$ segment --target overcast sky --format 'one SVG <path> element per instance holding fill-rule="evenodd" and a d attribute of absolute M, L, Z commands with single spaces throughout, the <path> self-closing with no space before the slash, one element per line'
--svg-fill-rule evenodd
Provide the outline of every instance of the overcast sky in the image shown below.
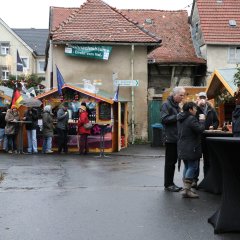
<path fill-rule="evenodd" d="M 79 7 L 86 0 L 1 0 L 0 14 L 0 18 L 11 28 L 48 28 L 49 16 L 49 6 L 68 7 Z M 190 10 L 192 2 L 192 0 L 103 0 L 108 4 L 113 7 L 120 9 L 149 9 L 172 10 Z"/>

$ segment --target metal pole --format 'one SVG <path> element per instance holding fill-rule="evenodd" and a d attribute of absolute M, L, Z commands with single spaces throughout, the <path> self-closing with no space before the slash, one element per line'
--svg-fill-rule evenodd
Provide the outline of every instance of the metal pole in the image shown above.
<path fill-rule="evenodd" d="M 131 89 L 131 93 L 132 109 L 132 144 L 136 143 L 135 142 L 135 124 L 134 126 L 135 122 L 135 105 L 134 92 L 134 88 L 132 85 Z M 131 78 L 133 81 L 134 77 L 134 71 L 133 73 L 134 69 L 134 46 L 132 43 L 131 50 Z"/>

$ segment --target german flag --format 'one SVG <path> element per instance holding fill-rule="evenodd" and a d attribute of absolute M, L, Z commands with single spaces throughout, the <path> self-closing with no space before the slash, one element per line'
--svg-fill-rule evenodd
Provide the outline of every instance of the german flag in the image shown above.
<path fill-rule="evenodd" d="M 20 103 L 23 99 L 23 98 L 19 90 L 16 88 L 13 93 L 12 100 L 10 107 L 13 105 L 14 105 L 18 108 L 19 108 L 21 104 Z"/>

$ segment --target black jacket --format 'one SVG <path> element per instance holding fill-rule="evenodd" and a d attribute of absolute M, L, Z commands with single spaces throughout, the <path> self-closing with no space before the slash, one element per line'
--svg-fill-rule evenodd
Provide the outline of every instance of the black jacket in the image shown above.
<path fill-rule="evenodd" d="M 209 127 L 212 126 L 213 126 L 214 129 L 217 129 L 219 125 L 219 122 L 216 110 L 208 103 L 207 104 L 207 114 L 204 116 L 206 116 L 205 123 L 205 130 L 209 130 Z M 204 114 L 203 110 L 199 107 L 198 107 L 196 115 L 196 118 L 199 119 L 199 114 Z"/>
<path fill-rule="evenodd" d="M 240 137 L 240 105 L 237 105 L 234 110 L 232 114 L 232 128 L 233 136 L 236 137 Z"/>
<path fill-rule="evenodd" d="M 163 123 L 164 129 L 165 141 L 169 143 L 177 143 L 177 115 L 180 111 L 180 109 L 178 103 L 175 103 L 172 96 L 169 96 L 166 102 L 164 102 L 161 108 L 160 114 L 160 118 L 162 125 Z"/>
<path fill-rule="evenodd" d="M 3 129 L 5 128 L 6 124 L 5 118 L 6 114 L 7 113 L 3 113 L 0 109 L 0 128 Z"/>
<path fill-rule="evenodd" d="M 25 121 L 31 121 L 31 123 L 27 123 L 26 126 L 26 130 L 30 130 L 37 129 L 38 123 L 38 113 L 36 109 L 32 109 L 31 111 L 29 110 L 26 111 L 24 115 L 24 117 L 26 117 Z"/>
<path fill-rule="evenodd" d="M 203 133 L 205 126 L 204 127 L 204 122 L 199 122 L 197 118 L 189 113 L 190 112 L 182 112 L 177 115 L 178 120 L 178 124 L 177 122 L 178 128 L 178 158 L 181 160 L 195 160 L 200 159 L 202 154 L 201 143 L 201 134 Z"/>

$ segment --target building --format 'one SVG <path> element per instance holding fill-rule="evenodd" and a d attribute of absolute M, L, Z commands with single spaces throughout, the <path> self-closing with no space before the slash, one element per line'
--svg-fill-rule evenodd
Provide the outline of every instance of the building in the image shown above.
<path fill-rule="evenodd" d="M 48 35 L 48 29 L 12 29 L 0 18 L 0 80 L 8 80 L 10 75 L 16 75 L 25 74 L 27 75 L 32 74 L 36 74 L 40 76 L 45 77 L 44 67 L 45 55 L 45 48 L 46 42 Z M 17 72 L 17 50 L 18 52 L 23 64 L 23 72 Z"/>
<path fill-rule="evenodd" d="M 207 61 L 207 66 L 208 78 L 213 73 L 215 69 L 228 68 L 235 68 L 240 62 L 240 17 L 239 13 L 240 5 L 240 0 L 194 0 L 190 19 L 192 31 L 193 42 L 198 55 Z"/>

